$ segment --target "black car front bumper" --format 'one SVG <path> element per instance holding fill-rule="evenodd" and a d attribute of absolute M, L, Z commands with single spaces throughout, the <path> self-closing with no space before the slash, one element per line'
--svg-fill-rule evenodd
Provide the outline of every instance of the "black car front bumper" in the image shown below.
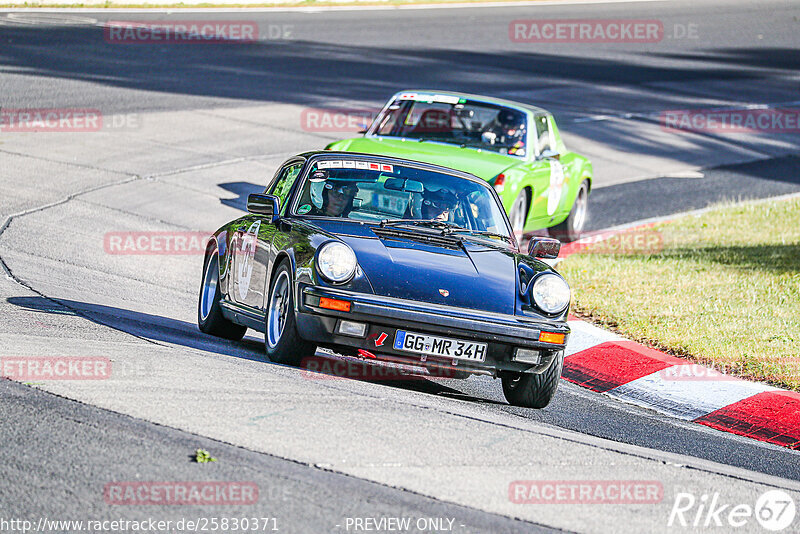
<path fill-rule="evenodd" d="M 299 283 L 295 294 L 297 330 L 301 338 L 344 353 L 373 355 L 377 358 L 431 367 L 449 367 L 478 373 L 496 375 L 498 371 L 540 373 L 547 369 L 566 344 L 570 330 L 565 321 L 547 320 L 439 305 L 320 287 Z M 398 329 L 424 334 L 487 343 L 487 351 L 484 362 L 428 356 L 395 349 L 394 342 Z M 367 324 L 365 335 L 358 337 L 340 334 L 338 329 L 341 320 Z M 516 348 L 535 350 L 539 353 L 539 363 L 514 361 Z M 338 311 L 320 307 L 321 298 L 350 302 L 350 311 Z M 564 343 L 558 344 L 539 341 L 541 331 L 564 334 Z"/>

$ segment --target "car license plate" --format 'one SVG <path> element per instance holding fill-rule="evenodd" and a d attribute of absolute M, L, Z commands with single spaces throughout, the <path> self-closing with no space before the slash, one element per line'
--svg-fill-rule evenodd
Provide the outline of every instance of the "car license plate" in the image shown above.
<path fill-rule="evenodd" d="M 397 330 L 393 349 L 433 356 L 484 362 L 488 344 L 471 342 L 423 334 Z"/>

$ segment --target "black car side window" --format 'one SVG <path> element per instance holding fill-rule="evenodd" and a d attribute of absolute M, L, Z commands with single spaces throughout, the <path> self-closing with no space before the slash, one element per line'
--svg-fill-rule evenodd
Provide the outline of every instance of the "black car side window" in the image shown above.
<path fill-rule="evenodd" d="M 268 193 L 277 196 L 280 200 L 281 211 L 283 212 L 287 203 L 289 194 L 291 190 L 292 186 L 299 175 L 302 168 L 302 163 L 297 163 L 288 166 L 281 170 L 277 179 L 268 191 Z"/>

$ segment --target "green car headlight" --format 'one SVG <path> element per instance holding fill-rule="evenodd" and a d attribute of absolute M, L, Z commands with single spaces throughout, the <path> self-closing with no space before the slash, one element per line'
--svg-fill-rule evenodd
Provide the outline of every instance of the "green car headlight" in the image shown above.
<path fill-rule="evenodd" d="M 531 289 L 531 295 L 536 305 L 548 314 L 554 314 L 562 311 L 569 305 L 571 294 L 568 284 L 559 276 L 552 274 L 545 274 L 536 278 Z"/>

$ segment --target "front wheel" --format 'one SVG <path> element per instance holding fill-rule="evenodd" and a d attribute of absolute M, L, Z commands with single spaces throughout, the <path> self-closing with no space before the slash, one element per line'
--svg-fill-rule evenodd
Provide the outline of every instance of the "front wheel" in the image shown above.
<path fill-rule="evenodd" d="M 506 372 L 501 378 L 504 395 L 506 399 L 511 405 L 523 407 L 540 409 L 546 407 L 551 401 L 557 389 L 563 367 L 564 355 L 563 350 L 554 360 L 547 370 L 540 374 Z"/>
<path fill-rule="evenodd" d="M 220 304 L 221 294 L 219 287 L 219 255 L 215 249 L 211 255 L 206 257 L 205 265 L 198 306 L 198 326 L 201 331 L 208 334 L 235 341 L 241 340 L 246 333 L 247 327 L 236 324 L 230 321 L 223 316 Z"/>
<path fill-rule="evenodd" d="M 588 206 L 589 184 L 588 180 L 584 180 L 581 185 L 571 210 L 566 219 L 561 223 L 548 229 L 549 235 L 563 242 L 571 242 L 580 239 L 583 230 L 588 216 Z"/>
<path fill-rule="evenodd" d="M 265 338 L 266 354 L 271 361 L 286 365 L 298 366 L 304 358 L 313 356 L 316 350 L 316 346 L 302 339 L 297 332 L 293 298 L 291 271 L 288 262 L 284 261 L 278 268 L 273 277 L 270 289 L 266 319 Z"/>

